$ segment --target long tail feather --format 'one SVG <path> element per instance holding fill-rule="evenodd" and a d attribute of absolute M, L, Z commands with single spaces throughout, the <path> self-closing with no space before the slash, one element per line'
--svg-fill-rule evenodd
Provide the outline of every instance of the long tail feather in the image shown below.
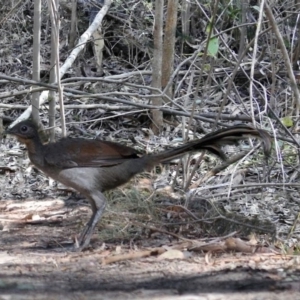
<path fill-rule="evenodd" d="M 221 145 L 235 144 L 239 139 L 244 139 L 250 136 L 256 137 L 261 139 L 263 144 L 264 152 L 266 156 L 270 154 L 271 148 L 271 138 L 269 134 L 265 131 L 260 129 L 256 129 L 246 125 L 240 124 L 242 125 L 237 125 L 224 129 L 219 130 L 215 132 L 207 134 L 202 138 L 198 140 L 192 141 L 185 144 L 176 148 L 164 151 L 155 155 L 158 161 L 162 162 L 167 162 L 188 152 L 203 150 L 207 150 L 225 160 L 226 156 L 221 149 Z"/>

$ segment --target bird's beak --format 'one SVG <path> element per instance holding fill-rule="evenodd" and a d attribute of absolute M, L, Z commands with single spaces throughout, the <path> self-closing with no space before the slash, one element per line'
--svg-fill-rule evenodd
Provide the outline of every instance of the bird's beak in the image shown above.
<path fill-rule="evenodd" d="M 4 134 L 15 135 L 17 135 L 17 131 L 16 131 L 15 127 L 11 127 L 13 128 L 7 128 L 4 132 Z"/>
<path fill-rule="evenodd" d="M 3 134 L 3 135 L 14 134 L 10 131 L 12 130 L 8 128 L 8 129 L 5 130 Z"/>
<path fill-rule="evenodd" d="M 18 139 L 18 135 L 17 132 L 14 131 L 13 128 L 8 128 L 4 131 L 2 139 L 3 138 L 7 138 L 7 135 L 11 135 L 17 137 Z"/>

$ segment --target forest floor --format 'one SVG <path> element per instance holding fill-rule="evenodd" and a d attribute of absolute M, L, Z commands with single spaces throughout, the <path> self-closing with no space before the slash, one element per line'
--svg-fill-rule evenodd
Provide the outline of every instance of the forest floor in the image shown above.
<path fill-rule="evenodd" d="M 112 241 L 105 244 L 99 238 L 99 233 L 95 232 L 90 248 L 80 253 L 67 250 L 61 246 L 69 242 L 78 234 L 83 223 L 88 219 L 90 212 L 87 206 L 75 205 L 73 200 L 62 201 L 56 198 L 36 201 L 32 199 L 2 201 L 0 209 L 2 229 L 0 243 L 0 299 L 141 299 L 244 299 L 300 299 L 300 270 L 299 257 L 267 253 L 244 254 L 238 253 L 203 253 L 190 251 L 181 257 L 164 256 L 154 252 L 148 256 L 142 257 L 138 255 L 121 259 L 115 262 L 108 260 L 112 257 L 130 253 L 141 253 L 157 246 L 158 240 L 151 237 L 153 247 L 149 246 L 149 239 L 145 238 L 120 245 L 120 241 Z"/>
<path fill-rule="evenodd" d="M 47 178 L 30 166 L 23 147 L 12 139 L 0 142 L 0 299 L 177 299 L 183 300 L 204 299 L 256 299 L 300 299 L 300 277 L 299 248 L 300 233 L 298 152 L 297 148 L 280 140 L 276 141 L 276 150 L 269 159 L 268 171 L 262 153 L 256 152 L 253 157 L 248 156 L 236 166 L 218 169 L 218 176 L 213 176 L 216 166 L 214 157 L 203 159 L 189 190 L 180 187 L 159 199 L 153 196 L 161 186 L 174 186 L 186 172 L 177 172 L 177 166 L 171 166 L 171 171 L 160 181 L 146 183 L 141 191 L 133 192 L 134 183 L 127 191 L 122 187 L 109 203 L 106 212 L 94 233 L 90 248 L 82 252 L 73 252 L 69 249 L 90 217 L 90 207 L 84 200 L 66 190 L 67 196 L 62 194 L 58 186 L 53 189 Z M 247 68 L 238 72 L 231 87 L 236 62 L 231 65 L 226 57 L 232 58 L 232 47 L 222 47 L 224 63 L 219 59 L 216 67 L 203 68 L 203 79 L 193 72 L 188 60 L 176 77 L 176 103 L 209 121 L 193 122 L 192 131 L 185 120 L 166 114 L 165 131 L 157 138 L 149 131 L 151 121 L 148 110 L 140 109 L 140 104 L 149 104 L 151 97 L 151 51 L 153 27 L 150 22 L 153 18 L 141 1 L 119 1 L 102 28 L 106 31 L 103 70 L 105 76 L 103 82 L 95 68 L 96 62 L 90 41 L 63 79 L 90 77 L 95 76 L 95 81 L 66 82 L 75 90 L 89 92 L 82 100 L 77 94 L 64 93 L 68 133 L 70 137 L 101 138 L 134 147 L 148 153 L 161 151 L 182 142 L 185 135 L 192 138 L 215 130 L 216 116 L 230 117 L 218 120 L 227 125 L 247 120 L 252 122 L 253 103 L 248 101 L 248 90 Z M 32 37 L 34 13 L 32 2 L 19 2 L 12 10 L 10 5 L 1 5 L 2 27 L 1 73 L 13 77 L 32 79 Z M 290 124 L 289 98 L 290 90 L 286 72 L 276 73 L 277 85 L 271 72 L 266 72 L 270 55 L 264 43 L 257 69 L 265 72 L 255 72 L 257 108 L 256 112 L 261 128 L 276 129 L 281 136 L 287 136 L 264 105 L 269 101 L 257 95 L 272 91 L 272 102 L 279 117 L 287 116 Z M 8 108 L 2 108 L 5 126 L 20 116 L 30 103 L 30 98 L 19 92 L 28 92 L 29 85 L 2 80 L 0 93 L 7 95 L 0 102 Z M 42 31 L 42 78 L 45 83 L 50 73 L 51 27 L 47 25 Z M 70 1 L 61 1 L 62 9 L 60 37 L 69 36 L 71 14 Z M 79 33 L 84 33 L 90 21 L 90 16 L 79 6 Z M 60 62 L 69 61 L 68 45 L 62 40 L 60 51 Z M 190 49 L 180 46 L 186 53 L 177 52 L 176 67 L 182 62 L 177 59 L 195 52 L 194 46 Z M 138 106 L 122 105 L 118 103 L 103 102 L 107 95 Z M 41 105 L 40 114 L 43 124 L 47 124 L 49 110 Z M 228 81 L 231 91 L 225 108 L 223 96 Z M 296 37 L 290 22 L 279 22 L 287 25 L 285 31 Z M 202 32 L 204 19 L 197 17 L 199 22 L 196 32 Z M 48 24 L 49 10 L 43 9 L 44 24 Z M 103 98 L 90 98 L 90 92 L 104 94 Z M 242 64 L 246 66 L 252 62 L 251 53 Z M 200 55 L 195 65 L 197 71 L 204 56 Z M 132 25 L 132 18 L 142 25 L 140 29 Z M 246 143 L 243 151 L 253 149 L 253 144 Z M 194 90 L 202 81 L 206 84 L 194 94 Z M 193 169 L 199 157 L 190 161 Z M 277 64 L 280 71 L 283 60 L 278 60 Z M 92 109 L 87 109 L 87 104 L 97 105 Z M 250 232 L 255 234 L 254 241 L 249 238 Z M 149 177 L 162 176 L 162 171 Z M 231 44 L 236 38 L 226 38 Z M 194 35 L 193 40 L 198 41 L 199 35 Z M 249 223 L 248 230 L 241 228 Z M 56 119 L 61 118 L 57 110 Z M 275 124 L 270 127 L 270 120 Z"/>

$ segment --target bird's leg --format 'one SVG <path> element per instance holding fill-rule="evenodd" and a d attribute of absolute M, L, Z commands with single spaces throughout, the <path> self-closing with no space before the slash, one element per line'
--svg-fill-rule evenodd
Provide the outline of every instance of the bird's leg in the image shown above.
<path fill-rule="evenodd" d="M 92 207 L 93 214 L 92 215 L 81 234 L 78 240 L 78 244 L 77 242 L 75 245 L 73 250 L 80 251 L 84 249 L 89 245 L 94 229 L 98 222 L 101 218 L 104 212 L 106 205 L 106 198 L 101 192 L 97 191 L 95 193 L 89 194 L 88 199 Z"/>

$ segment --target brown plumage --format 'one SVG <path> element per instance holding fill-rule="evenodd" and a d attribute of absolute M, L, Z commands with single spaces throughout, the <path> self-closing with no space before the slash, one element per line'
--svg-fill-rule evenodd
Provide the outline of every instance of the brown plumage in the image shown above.
<path fill-rule="evenodd" d="M 248 136 L 252 136 L 260 138 L 263 142 L 264 150 L 267 154 L 270 152 L 271 144 L 270 136 L 266 131 L 252 128 L 246 125 L 238 125 L 224 129 L 208 134 L 201 139 L 192 141 L 178 147 L 160 152 L 156 154 L 141 154 L 134 149 L 117 143 L 98 140 L 94 140 L 79 138 L 64 138 L 56 142 L 43 145 L 39 137 L 36 126 L 31 121 L 27 120 L 19 123 L 7 131 L 8 134 L 15 135 L 19 141 L 26 145 L 31 162 L 48 176 L 68 186 L 73 188 L 85 196 L 89 201 L 91 205 L 93 214 L 80 236 L 78 250 L 81 250 L 88 246 L 94 229 L 105 209 L 106 200 L 103 192 L 107 190 L 112 189 L 127 182 L 135 175 L 151 168 L 160 163 L 165 163 L 188 152 L 207 150 L 223 159 L 226 158 L 221 149 L 221 145 L 231 144 Z"/>

